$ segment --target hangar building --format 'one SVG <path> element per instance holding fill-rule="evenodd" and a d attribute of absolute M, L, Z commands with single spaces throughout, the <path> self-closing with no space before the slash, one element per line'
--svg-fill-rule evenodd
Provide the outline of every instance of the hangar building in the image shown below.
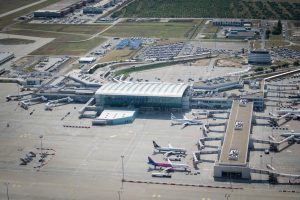
<path fill-rule="evenodd" d="M 161 110 L 178 109 L 182 109 L 189 108 L 189 97 L 187 96 L 188 90 L 188 85 L 181 83 L 173 83 L 151 82 L 120 82 L 116 83 L 111 81 L 110 83 L 104 84 L 101 88 L 96 91 L 95 96 L 96 102 L 96 106 L 101 106 L 122 107 L 133 106 L 139 108 L 153 108 Z"/>
<path fill-rule="evenodd" d="M 48 6 L 43 9 L 35 11 L 34 13 L 34 17 L 37 18 L 56 18 L 63 17 L 68 14 L 73 12 L 77 9 L 82 8 L 80 7 L 86 6 L 87 3 L 93 2 L 96 0 L 63 0 L 57 3 L 53 4 L 52 4 Z"/>

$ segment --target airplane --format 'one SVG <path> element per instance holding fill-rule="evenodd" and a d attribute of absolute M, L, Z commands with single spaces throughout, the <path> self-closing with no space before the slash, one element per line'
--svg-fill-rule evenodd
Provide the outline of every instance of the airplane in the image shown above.
<path fill-rule="evenodd" d="M 157 168 L 155 167 L 164 168 L 165 168 L 165 171 L 174 170 L 183 170 L 188 171 L 190 167 L 186 164 L 182 164 L 172 163 L 168 158 L 168 162 L 164 163 L 155 162 L 155 161 L 151 159 L 152 158 L 148 156 L 148 164 L 154 166 L 155 170 Z"/>
<path fill-rule="evenodd" d="M 158 145 L 154 140 L 153 143 L 154 149 L 158 151 L 158 152 L 162 152 L 170 154 L 172 153 L 179 154 L 184 154 L 186 153 L 186 149 L 184 148 L 180 148 L 172 147 L 170 143 L 168 147 L 162 147 Z"/>
<path fill-rule="evenodd" d="M 177 119 L 171 112 L 171 125 L 182 125 L 180 124 L 184 125 L 183 128 L 187 127 L 185 126 L 194 125 L 201 125 L 204 123 L 200 120 L 194 119 L 188 119 L 185 117 L 182 119 Z"/>
<path fill-rule="evenodd" d="M 211 115 L 215 114 L 229 113 L 229 111 L 227 110 L 204 110 L 202 111 L 196 111 L 192 112 L 192 115 L 202 115 L 213 116 Z"/>
<path fill-rule="evenodd" d="M 20 165 L 27 165 L 27 161 L 25 159 L 21 158 L 20 159 L 21 162 Z"/>

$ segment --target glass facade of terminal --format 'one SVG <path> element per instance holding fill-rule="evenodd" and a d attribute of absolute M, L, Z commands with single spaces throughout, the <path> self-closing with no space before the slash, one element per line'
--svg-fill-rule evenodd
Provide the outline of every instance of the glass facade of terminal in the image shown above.
<path fill-rule="evenodd" d="M 100 98 L 95 100 L 98 105 L 108 106 L 127 107 L 125 106 L 145 107 L 150 107 L 171 108 L 181 108 L 182 106 L 182 97 L 168 97 L 148 96 L 132 96 L 112 95 L 99 95 L 98 98 Z"/>

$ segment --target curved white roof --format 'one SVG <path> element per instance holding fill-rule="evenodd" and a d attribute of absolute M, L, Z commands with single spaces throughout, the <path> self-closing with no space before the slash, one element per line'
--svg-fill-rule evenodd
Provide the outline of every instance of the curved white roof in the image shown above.
<path fill-rule="evenodd" d="M 152 82 L 121 82 L 119 83 L 112 82 L 105 84 L 100 88 L 97 90 L 96 95 L 111 95 L 144 96 L 149 96 L 170 97 L 182 97 L 184 92 L 188 88 L 188 84 L 178 83 L 174 83 Z"/>

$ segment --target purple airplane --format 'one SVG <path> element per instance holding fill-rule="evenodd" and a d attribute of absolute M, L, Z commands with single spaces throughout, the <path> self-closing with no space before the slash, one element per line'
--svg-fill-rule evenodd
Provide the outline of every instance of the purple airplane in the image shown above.
<path fill-rule="evenodd" d="M 155 161 L 150 158 L 152 157 L 148 157 L 148 164 L 154 166 L 155 170 L 157 168 L 155 167 L 165 168 L 165 170 L 178 170 L 183 169 L 187 171 L 189 168 L 190 167 L 186 164 L 180 164 L 172 163 L 168 158 L 168 162 L 167 163 L 163 163 L 155 162 Z"/>

